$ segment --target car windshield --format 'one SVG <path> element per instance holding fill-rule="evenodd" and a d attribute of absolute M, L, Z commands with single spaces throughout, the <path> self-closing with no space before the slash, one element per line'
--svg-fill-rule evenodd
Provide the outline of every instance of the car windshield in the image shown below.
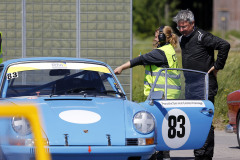
<path fill-rule="evenodd" d="M 45 95 L 49 96 L 68 95 L 98 96 L 110 96 L 119 97 L 123 96 L 123 92 L 119 88 L 110 71 L 107 67 L 99 64 L 82 63 L 70 62 L 36 62 L 30 63 L 23 63 L 12 65 L 8 68 L 6 76 L 6 80 L 5 89 L 7 85 L 6 95 L 2 97 L 34 96 L 41 96 Z"/>

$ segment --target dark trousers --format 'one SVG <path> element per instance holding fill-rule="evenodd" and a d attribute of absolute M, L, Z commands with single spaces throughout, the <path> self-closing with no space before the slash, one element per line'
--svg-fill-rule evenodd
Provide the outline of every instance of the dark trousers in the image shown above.
<path fill-rule="evenodd" d="M 203 160 L 201 159 L 211 160 L 213 156 L 214 152 L 214 128 L 212 124 L 207 138 L 207 139 L 202 148 L 194 150 L 194 154 L 196 158 L 197 157 L 196 159 Z M 214 105 L 214 96 L 209 96 L 208 98 Z"/>
<path fill-rule="evenodd" d="M 214 128 L 211 124 L 211 126 L 207 139 L 202 148 L 194 150 L 194 154 L 196 158 L 197 156 L 196 160 L 198 158 L 200 160 L 201 158 L 201 160 L 205 159 L 209 160 L 207 159 L 211 160 L 213 156 L 214 152 Z"/>

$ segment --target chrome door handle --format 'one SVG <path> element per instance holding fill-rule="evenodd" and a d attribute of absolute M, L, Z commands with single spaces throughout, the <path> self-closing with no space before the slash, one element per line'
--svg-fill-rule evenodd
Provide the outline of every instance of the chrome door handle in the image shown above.
<path fill-rule="evenodd" d="M 213 110 L 211 109 L 204 108 L 201 110 L 201 114 L 202 113 L 206 115 L 213 114 Z"/>

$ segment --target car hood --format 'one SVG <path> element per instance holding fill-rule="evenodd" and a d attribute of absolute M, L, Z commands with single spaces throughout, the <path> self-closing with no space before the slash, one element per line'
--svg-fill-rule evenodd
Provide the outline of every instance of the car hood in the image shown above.
<path fill-rule="evenodd" d="M 124 116 L 125 118 L 124 109 L 124 99 L 112 98 L 61 98 L 45 98 L 27 99 L 27 101 L 36 103 L 39 108 L 40 113 L 43 123 L 43 128 L 45 136 L 49 139 L 49 145 L 125 145 L 125 131 Z M 14 103 L 20 104 L 18 98 L 18 102 L 11 101 Z"/>

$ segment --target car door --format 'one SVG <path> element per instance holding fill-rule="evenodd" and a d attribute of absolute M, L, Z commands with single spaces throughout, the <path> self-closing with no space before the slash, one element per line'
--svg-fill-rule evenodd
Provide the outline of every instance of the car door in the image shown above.
<path fill-rule="evenodd" d="M 175 88 L 168 85 L 170 74 L 169 76 L 168 71 L 166 68 L 164 74 L 158 74 L 157 79 L 161 75 L 165 75 L 165 86 L 164 90 L 155 90 L 156 86 L 157 80 L 155 80 L 153 87 L 147 99 L 144 104 L 147 108 L 154 116 L 156 121 L 155 127 L 156 139 L 156 150 L 176 150 L 197 149 L 202 147 L 207 137 L 212 123 L 214 112 L 214 107 L 213 103 L 207 100 L 208 94 L 208 74 L 206 73 L 197 71 L 180 69 L 178 78 L 180 82 L 181 86 L 181 90 L 179 95 L 174 99 L 169 99 L 167 98 L 171 92 L 170 88 Z"/>

